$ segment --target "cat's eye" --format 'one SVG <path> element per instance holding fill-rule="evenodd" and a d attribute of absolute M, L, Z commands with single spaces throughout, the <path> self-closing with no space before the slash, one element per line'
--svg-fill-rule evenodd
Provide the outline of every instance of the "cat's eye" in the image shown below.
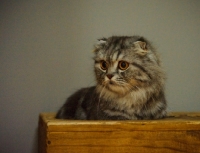
<path fill-rule="evenodd" d="M 102 70 L 106 70 L 108 67 L 108 65 L 106 61 L 102 60 L 101 62 L 100 60 L 100 66 Z"/>
<path fill-rule="evenodd" d="M 119 61 L 118 66 L 118 68 L 122 70 L 126 70 L 129 66 L 129 63 L 125 61 Z"/>

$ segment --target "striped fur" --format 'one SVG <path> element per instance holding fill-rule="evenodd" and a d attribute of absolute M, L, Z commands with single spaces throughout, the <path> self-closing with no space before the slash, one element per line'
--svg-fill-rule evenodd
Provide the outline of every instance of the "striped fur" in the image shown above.
<path fill-rule="evenodd" d="M 120 120 L 151 119 L 157 119 L 165 117 L 166 113 L 166 102 L 164 93 L 165 75 L 161 66 L 159 58 L 155 50 L 145 38 L 139 36 L 125 37 L 112 36 L 112 37 L 99 39 L 98 43 L 95 45 L 94 54 L 94 69 L 97 85 L 93 87 L 85 88 L 78 91 L 69 97 L 66 102 L 57 113 L 57 118 L 76 119 L 83 119 L 94 120 L 98 119 L 109 120 Z"/>

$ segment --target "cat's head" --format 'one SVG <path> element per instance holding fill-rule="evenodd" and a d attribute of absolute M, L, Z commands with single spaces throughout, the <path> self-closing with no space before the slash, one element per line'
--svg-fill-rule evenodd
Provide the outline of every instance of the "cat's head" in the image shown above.
<path fill-rule="evenodd" d="M 97 85 L 102 87 L 110 91 L 119 95 L 125 95 L 131 91 L 136 90 L 140 88 L 144 88 L 156 83 L 163 83 L 164 81 L 162 69 L 160 67 L 160 62 L 158 57 L 150 43 L 142 37 L 138 36 L 127 37 L 123 36 L 116 37 L 118 36 L 114 36 L 112 37 L 99 39 L 97 44 L 95 45 L 95 49 L 94 51 L 95 55 L 94 59 L 95 63 L 94 65 L 97 83 Z"/>

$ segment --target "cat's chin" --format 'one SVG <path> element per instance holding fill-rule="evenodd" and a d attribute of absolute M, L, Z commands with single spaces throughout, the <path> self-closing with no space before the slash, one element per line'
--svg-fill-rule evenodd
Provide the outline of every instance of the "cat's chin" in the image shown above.
<path fill-rule="evenodd" d="M 110 90 L 110 91 L 122 96 L 126 95 L 128 91 L 124 88 L 116 85 L 109 84 L 108 86 L 107 84 L 107 89 Z"/>
<path fill-rule="evenodd" d="M 104 86 L 99 86 L 99 88 L 98 88 L 100 92 L 109 92 L 111 94 L 116 95 L 120 97 L 122 97 L 126 95 L 126 94 L 130 92 L 125 88 L 121 86 L 114 84 L 110 83 Z"/>

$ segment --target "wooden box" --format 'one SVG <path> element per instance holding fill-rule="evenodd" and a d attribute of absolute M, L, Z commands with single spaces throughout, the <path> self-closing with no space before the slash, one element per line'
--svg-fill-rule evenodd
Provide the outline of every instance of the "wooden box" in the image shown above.
<path fill-rule="evenodd" d="M 170 113 L 167 118 L 159 120 L 148 120 L 126 121 L 95 121 L 63 120 L 59 120 L 54 118 L 55 114 L 51 113 L 41 113 L 39 120 L 39 153 L 130 153 L 134 152 L 143 153 L 181 153 L 185 152 L 190 153 L 200 153 L 200 113 Z"/>

